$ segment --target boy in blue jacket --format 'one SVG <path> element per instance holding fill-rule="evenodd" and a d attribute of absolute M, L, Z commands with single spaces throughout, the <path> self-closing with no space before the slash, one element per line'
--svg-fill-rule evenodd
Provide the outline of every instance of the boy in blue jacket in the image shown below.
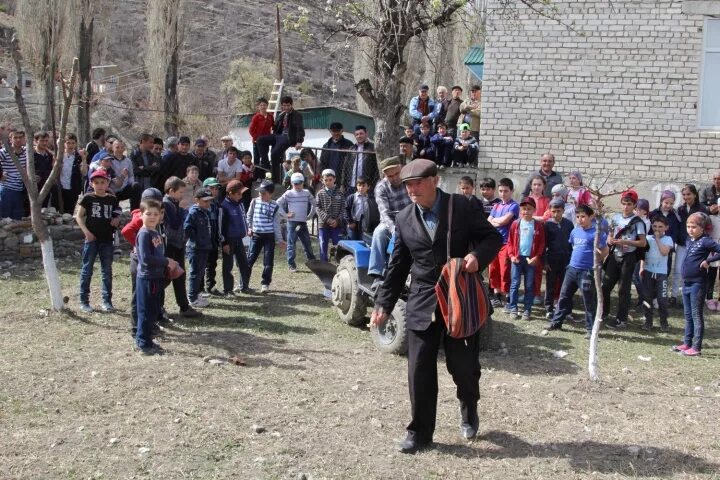
<path fill-rule="evenodd" d="M 222 262 L 223 294 L 227 296 L 233 293 L 234 280 L 232 272 L 234 261 L 240 271 L 240 279 L 234 292 L 250 293 L 249 282 L 250 272 L 243 240 L 247 235 L 248 227 L 246 219 L 246 213 L 242 201 L 244 193 L 248 190 L 240 180 L 231 180 L 226 187 L 226 197 L 221 205 L 220 216 L 222 247 Z"/>
<path fill-rule="evenodd" d="M 188 297 L 190 305 L 194 308 L 203 308 L 209 305 L 208 299 L 200 296 L 204 274 L 207 264 L 208 256 L 213 247 L 209 210 L 212 201 L 214 197 L 208 189 L 202 188 L 195 193 L 195 204 L 190 208 L 184 223 L 184 230 L 187 240 L 186 249 L 189 266 Z"/>
<path fill-rule="evenodd" d="M 214 177 L 209 177 L 203 181 L 203 188 L 207 188 L 215 198 L 211 202 L 208 211 L 211 228 L 211 237 L 212 247 L 208 254 L 208 258 L 206 267 L 204 285 L 204 291 L 208 294 L 219 296 L 223 294 L 216 288 L 216 272 L 219 255 L 220 243 L 220 221 L 219 217 L 220 211 L 220 200 L 219 196 L 221 183 Z"/>
<path fill-rule="evenodd" d="M 167 257 L 171 258 L 177 262 L 185 270 L 185 243 L 184 222 L 188 211 L 180 207 L 180 202 L 185 195 L 186 185 L 184 181 L 178 177 L 172 176 L 165 183 L 165 195 L 163 199 L 164 216 L 163 223 L 165 228 L 166 248 L 165 252 Z M 175 298 L 182 317 L 197 317 L 202 315 L 190 306 L 187 298 L 186 281 L 186 273 L 172 281 Z"/>
<path fill-rule="evenodd" d="M 166 267 L 173 269 L 177 267 L 175 260 L 166 258 L 163 239 L 156 229 L 162 218 L 162 204 L 154 200 L 144 200 L 140 205 L 140 209 L 143 226 L 139 231 L 136 238 L 136 250 L 138 261 L 136 288 L 138 319 L 136 337 L 136 344 L 142 353 L 148 355 L 162 353 L 162 349 L 153 342 L 152 335 L 153 324 L 159 315 L 161 307 L 160 293 L 163 289 Z"/>
<path fill-rule="evenodd" d="M 432 136 L 430 140 L 432 144 L 435 155 L 435 161 L 438 165 L 438 168 L 442 169 L 451 165 L 453 151 L 454 139 L 447 131 L 447 125 L 442 122 L 437 125 L 437 133 Z"/>

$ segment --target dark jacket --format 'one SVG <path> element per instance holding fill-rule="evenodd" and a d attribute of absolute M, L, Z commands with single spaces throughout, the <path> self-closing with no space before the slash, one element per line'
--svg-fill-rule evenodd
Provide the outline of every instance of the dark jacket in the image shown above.
<path fill-rule="evenodd" d="M 131 154 L 130 157 L 133 167 L 133 174 L 142 189 L 150 188 L 156 184 L 157 177 L 160 171 L 160 163 L 157 157 L 155 157 L 150 151 L 143 153 L 139 148 L 135 148 Z M 160 190 L 164 191 L 164 182 Z"/>
<path fill-rule="evenodd" d="M 570 235 L 574 227 L 573 223 L 563 216 L 559 224 L 552 219 L 548 219 L 544 224 L 546 249 L 543 258 L 543 265 L 550 262 L 568 264 L 572 253 L 572 247 L 569 241 Z"/>
<path fill-rule="evenodd" d="M 366 180 L 368 184 L 370 194 L 372 194 L 375 186 L 380 179 L 379 168 L 376 153 L 364 154 L 363 170 L 362 175 Z M 350 155 L 349 159 L 346 163 L 347 169 L 347 174 L 348 181 L 352 182 L 352 175 L 356 158 L 357 160 L 357 155 Z M 364 145 L 364 152 L 375 152 L 375 144 L 367 140 Z M 349 148 L 357 152 L 358 144 L 354 144 Z"/>
<path fill-rule="evenodd" d="M 463 100 L 459 98 L 457 99 L 451 98 L 448 103 L 447 108 L 446 106 L 445 122 L 448 126 L 449 130 L 455 131 L 458 120 L 460 116 L 460 108 Z"/>
<path fill-rule="evenodd" d="M 187 215 L 187 211 L 179 206 L 179 202 L 177 202 L 167 195 L 165 195 L 163 200 L 164 212 L 163 222 L 165 226 L 166 241 L 168 245 L 180 249 L 184 248 L 186 240 L 184 230 L 184 220 Z"/>
<path fill-rule="evenodd" d="M 408 205 L 396 216 L 395 242 L 387 273 L 374 304 L 384 308 L 385 312 L 392 312 L 405 284 L 407 274 L 411 274 L 411 282 L 406 311 L 406 327 L 413 330 L 424 330 L 429 327 L 437 305 L 437 298 L 434 288 L 447 259 L 448 206 L 451 196 L 453 200 L 453 213 L 450 255 L 454 257 L 465 257 L 470 251 L 477 257 L 480 271 L 486 268 L 502 247 L 502 237 L 486 219 L 477 206 L 461 195 L 450 195 L 439 190 L 440 200 L 440 217 L 434 240 L 431 240 L 423 224 L 415 204 Z"/>
<path fill-rule="evenodd" d="M 546 185 L 543 194 L 548 197 L 552 197 L 552 188 L 556 185 L 563 183 L 562 177 L 557 171 L 552 171 L 550 175 L 546 176 L 542 175 L 541 171 L 539 170 L 532 173 L 528 178 L 526 185 L 521 194 L 524 197 L 530 195 L 530 187 L 533 175 L 539 175 L 544 176 L 546 181 Z"/>
<path fill-rule="evenodd" d="M 688 210 L 687 204 L 681 205 L 678 209 L 678 214 L 681 220 L 681 224 L 676 241 L 676 244 L 684 247 L 689 236 L 686 229 L 687 219 L 691 214 L 699 212 L 708 214 L 708 211 L 706 207 L 698 202 L 696 202 Z"/>
<path fill-rule="evenodd" d="M 217 166 L 215 162 L 216 155 L 208 149 L 202 157 L 198 157 L 193 151 L 190 155 L 189 164 L 198 167 L 199 171 L 199 179 L 203 181 L 208 178 L 214 176 Z M 184 174 L 178 178 L 184 178 L 185 174 Z"/>
<path fill-rule="evenodd" d="M 220 219 L 221 225 L 221 234 L 223 246 L 241 240 L 247 235 L 248 227 L 246 219 L 246 213 L 242 202 L 234 202 L 229 198 L 225 198 L 221 205 Z"/>
<path fill-rule="evenodd" d="M 711 263 L 720 259 L 720 245 L 704 234 L 699 238 L 693 241 L 689 236 L 686 243 L 687 249 L 687 253 L 684 261 L 682 265 L 682 273 L 683 281 L 697 283 L 707 283 L 708 279 L 707 270 L 700 266 L 702 262 L 706 260 Z"/>
<path fill-rule="evenodd" d="M 198 205 L 194 205 L 190 208 L 184 223 L 184 231 L 187 238 L 186 246 L 190 250 L 212 250 L 213 244 L 211 237 L 211 229 L 209 211 L 200 208 Z"/>
<path fill-rule="evenodd" d="M 717 190 L 713 184 L 699 191 L 699 203 L 700 203 L 708 208 L 712 205 L 717 205 L 718 199 L 720 196 L 720 191 Z"/>
<path fill-rule="evenodd" d="M 187 176 L 187 169 L 191 164 L 192 156 L 189 154 L 181 154 L 177 152 L 169 155 L 159 167 L 159 171 L 156 177 L 155 185 L 159 190 L 164 191 L 164 184 L 167 179 L 173 176 L 183 179 Z"/>
<path fill-rule="evenodd" d="M 321 174 L 323 170 L 329 168 L 334 170 L 336 174 L 336 184 L 338 188 L 347 187 L 346 181 L 352 181 L 348 178 L 352 175 L 352 168 L 354 155 L 347 153 L 336 153 L 331 151 L 331 149 L 342 150 L 350 150 L 354 147 L 354 143 L 342 136 L 336 144 L 331 137 L 323 146 L 319 160 L 319 167 L 316 173 Z M 338 158 L 333 158 L 336 154 Z"/>
<path fill-rule="evenodd" d="M 288 114 L 288 138 L 291 145 L 304 142 L 305 133 L 302 114 L 294 109 L 288 113 L 283 112 L 279 113 L 274 126 L 273 133 L 280 135 L 282 134 L 284 117 Z"/>
<path fill-rule="evenodd" d="M 80 167 L 82 163 L 82 159 L 76 150 L 73 159 L 73 163 L 71 175 L 70 190 L 77 193 L 78 195 L 82 192 L 83 180 L 83 176 L 80 170 Z M 57 182 L 60 186 L 60 181 L 59 176 Z M 64 152 L 62 155 L 64 156 Z"/>

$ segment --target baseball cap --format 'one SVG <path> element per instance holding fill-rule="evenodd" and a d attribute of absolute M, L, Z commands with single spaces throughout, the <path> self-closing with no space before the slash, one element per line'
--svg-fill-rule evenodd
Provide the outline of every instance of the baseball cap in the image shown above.
<path fill-rule="evenodd" d="M 151 199 L 159 201 L 162 201 L 163 197 L 162 193 L 159 189 L 155 188 L 148 188 L 143 191 L 141 195 L 141 200 Z"/>
<path fill-rule="evenodd" d="M 323 170 L 321 176 L 324 177 L 329 175 L 330 176 L 336 177 L 336 174 L 334 170 L 329 168 Z"/>
<path fill-rule="evenodd" d="M 205 146 L 207 145 L 207 141 L 206 140 L 202 138 L 199 138 L 195 141 L 195 145 L 198 146 Z"/>
<path fill-rule="evenodd" d="M 425 91 L 429 90 L 429 86 L 427 84 L 423 84 L 419 86 L 419 90 L 422 91 L 424 90 Z"/>
<path fill-rule="evenodd" d="M 631 189 L 624 191 L 621 196 L 621 200 L 625 200 L 626 199 L 630 200 L 634 203 L 637 204 L 639 198 L 637 192 Z"/>
<path fill-rule="evenodd" d="M 205 188 L 199 188 L 195 193 L 194 197 L 197 199 L 208 200 L 212 200 L 216 197 L 211 193 L 209 189 Z"/>
<path fill-rule="evenodd" d="M 466 123 L 464 123 L 458 126 L 458 131 L 463 131 L 468 130 L 469 132 L 470 128 L 470 125 Z"/>
<path fill-rule="evenodd" d="M 105 179 L 109 181 L 110 179 L 109 175 L 107 173 L 103 168 L 100 168 L 96 170 L 91 174 L 90 179 L 92 180 L 96 178 L 101 178 Z"/>
<path fill-rule="evenodd" d="M 275 189 L 275 186 L 273 182 L 269 180 L 264 180 L 256 190 L 258 192 L 262 192 L 273 193 Z"/>
<path fill-rule="evenodd" d="M 523 198 L 522 198 L 519 204 L 519 206 L 527 205 L 532 206 L 535 210 L 536 206 L 536 203 L 534 199 L 530 197 L 525 197 Z"/>
<path fill-rule="evenodd" d="M 220 186 L 221 185 L 217 178 L 213 177 L 209 177 L 203 181 L 202 185 L 203 187 L 207 187 Z"/>
<path fill-rule="evenodd" d="M 305 179 L 303 174 L 298 172 L 291 174 L 291 183 L 294 184 L 301 184 L 305 182 Z"/>

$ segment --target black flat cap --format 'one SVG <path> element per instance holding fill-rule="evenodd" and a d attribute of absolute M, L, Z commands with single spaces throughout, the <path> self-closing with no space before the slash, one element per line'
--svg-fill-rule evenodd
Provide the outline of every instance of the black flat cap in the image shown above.
<path fill-rule="evenodd" d="M 400 174 L 400 177 L 403 182 L 410 180 L 419 179 L 429 177 L 437 176 L 438 171 L 437 166 L 433 161 L 425 159 L 415 159 L 403 167 Z"/>

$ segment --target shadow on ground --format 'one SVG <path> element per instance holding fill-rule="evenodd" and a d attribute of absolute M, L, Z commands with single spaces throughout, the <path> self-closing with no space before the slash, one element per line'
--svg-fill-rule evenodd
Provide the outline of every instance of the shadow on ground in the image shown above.
<path fill-rule="evenodd" d="M 575 472 L 628 475 L 634 477 L 668 477 L 684 474 L 717 473 L 720 464 L 711 463 L 701 458 L 671 449 L 637 445 L 621 444 L 612 444 L 590 441 L 566 442 L 531 443 L 506 432 L 491 431 L 478 437 L 477 442 L 489 442 L 498 448 L 480 448 L 472 444 L 462 445 L 436 444 L 437 451 L 463 458 L 515 459 L 520 458 L 546 458 L 550 459 L 565 458 Z"/>

